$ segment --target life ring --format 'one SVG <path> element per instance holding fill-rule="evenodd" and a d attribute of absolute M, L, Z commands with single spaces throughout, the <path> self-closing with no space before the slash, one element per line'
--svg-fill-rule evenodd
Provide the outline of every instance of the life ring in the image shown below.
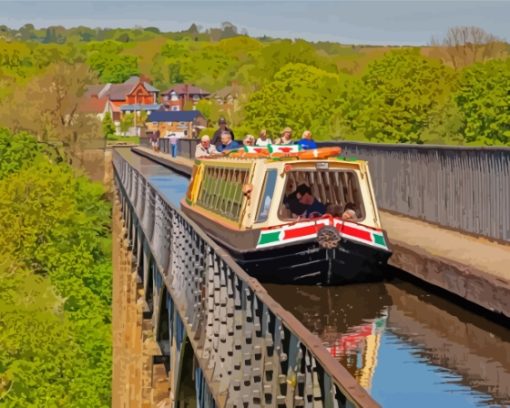
<path fill-rule="evenodd" d="M 326 147 L 301 151 L 297 153 L 297 157 L 304 160 L 313 159 L 323 159 L 335 156 L 337 156 L 341 153 L 342 149 L 337 146 L 333 147 Z"/>

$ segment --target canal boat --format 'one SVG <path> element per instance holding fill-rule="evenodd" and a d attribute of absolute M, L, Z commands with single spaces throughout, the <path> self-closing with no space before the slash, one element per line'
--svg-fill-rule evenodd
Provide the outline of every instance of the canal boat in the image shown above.
<path fill-rule="evenodd" d="M 338 147 L 301 151 L 299 146 L 246 147 L 221 157 L 196 159 L 187 193 L 181 202 L 182 210 L 206 231 L 216 242 L 225 248 L 248 273 L 263 282 L 331 285 L 378 280 L 384 277 L 387 261 L 391 254 L 388 240 L 381 224 L 367 162 L 353 158 L 342 157 Z"/>

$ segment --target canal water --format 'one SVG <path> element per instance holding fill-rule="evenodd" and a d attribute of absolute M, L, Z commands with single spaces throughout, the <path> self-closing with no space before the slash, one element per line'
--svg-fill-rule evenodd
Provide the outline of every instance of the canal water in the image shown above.
<path fill-rule="evenodd" d="M 312 332 L 320 338 L 327 349 L 383 407 L 510 407 L 510 330 L 471 312 L 443 298 L 428 292 L 406 281 L 394 280 L 390 282 L 351 285 L 332 287 L 277 285 L 264 285 L 272 297 L 293 314 Z M 123 155 L 130 161 L 139 165 L 151 183 L 173 203 L 177 205 L 187 189 L 187 178 L 126 150 Z"/>

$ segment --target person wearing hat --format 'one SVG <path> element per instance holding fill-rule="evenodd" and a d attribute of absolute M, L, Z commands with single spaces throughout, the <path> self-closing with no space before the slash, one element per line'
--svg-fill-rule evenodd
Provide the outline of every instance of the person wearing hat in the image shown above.
<path fill-rule="evenodd" d="M 293 144 L 292 135 L 292 130 L 290 127 L 286 127 L 281 133 L 281 135 L 277 140 L 276 138 L 275 144 L 282 145 L 288 145 Z"/>
<path fill-rule="evenodd" d="M 234 133 L 231 129 L 227 127 L 227 123 L 225 119 L 226 118 L 221 117 L 218 122 L 219 127 L 215 132 L 212 139 L 211 143 L 214 145 L 218 147 L 221 141 L 221 134 L 226 131 L 230 133 L 232 137 L 232 140 L 234 140 Z"/>

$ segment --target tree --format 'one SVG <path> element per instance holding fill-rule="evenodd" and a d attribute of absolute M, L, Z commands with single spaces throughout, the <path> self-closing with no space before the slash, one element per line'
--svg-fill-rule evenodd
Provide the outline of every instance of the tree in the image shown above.
<path fill-rule="evenodd" d="M 36 135 L 39 141 L 50 142 L 58 142 L 63 146 L 65 154 L 70 157 L 76 154 L 82 144 L 101 137 L 97 118 L 81 114 L 78 109 L 81 98 L 85 91 L 86 85 L 94 81 L 94 77 L 90 72 L 87 66 L 80 64 L 71 65 L 63 63 L 59 63 L 51 66 L 42 74 L 31 80 L 25 88 L 16 89 L 11 98 L 0 106 L 0 122 L 16 132 L 24 130 Z"/>
<path fill-rule="evenodd" d="M 252 94 L 245 108 L 245 124 L 255 132 L 263 128 L 268 129 L 273 136 L 277 135 L 284 127 L 289 126 L 297 133 L 310 128 L 315 136 L 329 139 L 326 127 L 328 123 L 330 112 L 339 90 L 340 79 L 337 75 L 328 73 L 313 67 L 302 64 L 288 64 L 274 76 L 274 80 L 256 92 Z"/>
<path fill-rule="evenodd" d="M 375 142 L 422 143 L 421 132 L 428 127 L 432 115 L 439 111 L 448 98 L 455 76 L 453 72 L 439 63 L 420 56 L 416 50 L 400 50 L 390 52 L 370 65 L 367 72 L 361 79 L 350 82 L 339 95 L 337 103 L 338 108 L 333 118 L 338 120 L 339 127 L 344 131 Z"/>
<path fill-rule="evenodd" d="M 74 174 L 69 165 L 53 163 L 27 134 L 11 134 L 3 130 L 0 134 L 0 151 L 2 155 L 0 178 L 0 219 L 2 255 L 0 263 L 0 400 L 4 407 L 31 406 L 76 406 L 101 407 L 110 405 L 111 357 L 110 318 L 111 290 L 108 217 L 110 210 L 108 203 L 102 199 L 104 192 L 102 187 Z"/>
<path fill-rule="evenodd" d="M 457 26 L 449 29 L 445 37 L 442 41 L 438 41 L 432 40 L 432 46 L 436 46 L 440 57 L 456 69 L 462 68 L 474 63 L 486 61 L 490 59 L 499 58 L 508 54 L 508 48 L 506 44 L 495 36 L 478 27 L 472 26 Z"/>
<path fill-rule="evenodd" d="M 124 113 L 121 120 L 120 125 L 120 129 L 124 137 L 125 135 L 126 137 L 126 132 L 128 132 L 130 128 L 134 126 L 134 115 L 131 113 Z"/>
<path fill-rule="evenodd" d="M 510 144 L 510 57 L 505 60 L 497 60 L 476 64 L 463 70 L 459 82 L 459 89 L 454 93 L 454 98 L 465 119 L 462 129 L 466 143 L 475 142 L 492 145 Z"/>
<path fill-rule="evenodd" d="M 102 123 L 102 128 L 104 137 L 108 139 L 115 135 L 116 131 L 111 115 L 108 111 L 104 116 Z"/>

